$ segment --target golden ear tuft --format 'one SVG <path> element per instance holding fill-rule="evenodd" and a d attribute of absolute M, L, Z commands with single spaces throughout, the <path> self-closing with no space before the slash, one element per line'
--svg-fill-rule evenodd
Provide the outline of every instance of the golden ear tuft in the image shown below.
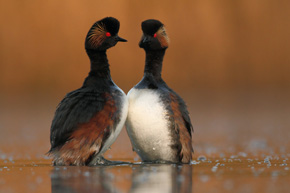
<path fill-rule="evenodd" d="M 106 37 L 106 32 L 107 32 L 103 23 L 99 23 L 91 29 L 90 34 L 88 37 L 88 40 L 90 44 L 94 47 L 97 47 L 101 45 L 105 39 Z"/>
<path fill-rule="evenodd" d="M 161 27 L 160 27 L 156 34 L 157 34 L 157 37 L 160 43 L 162 48 L 168 47 L 169 43 L 169 37 L 167 35 L 166 30 L 164 26 L 163 26 Z"/>

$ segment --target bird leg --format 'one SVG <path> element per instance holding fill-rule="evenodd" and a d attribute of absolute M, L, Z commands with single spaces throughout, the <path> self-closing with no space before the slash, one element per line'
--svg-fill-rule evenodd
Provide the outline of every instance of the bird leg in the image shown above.
<path fill-rule="evenodd" d="M 93 158 L 88 165 L 89 166 L 95 166 L 110 165 L 116 165 L 131 164 L 130 162 L 116 161 L 111 161 L 106 159 L 102 156 L 97 156 Z"/>

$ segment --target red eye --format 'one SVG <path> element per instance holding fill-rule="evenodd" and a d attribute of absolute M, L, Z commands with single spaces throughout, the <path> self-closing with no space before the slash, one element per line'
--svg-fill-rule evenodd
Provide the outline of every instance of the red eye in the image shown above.
<path fill-rule="evenodd" d="M 106 32 L 106 36 L 109 37 L 112 35 L 108 32 Z"/>
<path fill-rule="evenodd" d="M 155 39 L 157 36 L 156 32 L 153 36 Z"/>

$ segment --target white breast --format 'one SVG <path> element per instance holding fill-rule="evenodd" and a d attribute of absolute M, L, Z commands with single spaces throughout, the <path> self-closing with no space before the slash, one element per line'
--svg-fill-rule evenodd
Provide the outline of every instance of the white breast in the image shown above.
<path fill-rule="evenodd" d="M 148 89 L 138 89 L 132 88 L 128 94 L 129 105 L 128 114 L 126 125 L 127 131 L 132 143 L 134 149 L 139 155 L 143 161 L 154 161 L 159 160 L 172 161 L 174 158 L 171 147 L 171 139 L 168 127 L 169 123 L 167 117 L 167 112 L 163 104 L 160 99 L 160 95 L 156 91 Z"/>
<path fill-rule="evenodd" d="M 115 131 L 111 133 L 111 134 L 107 140 L 106 141 L 99 155 L 101 155 L 113 144 L 120 133 L 125 123 L 127 117 L 128 107 L 128 100 L 126 95 L 119 87 L 118 89 L 122 94 L 122 100 L 120 104 L 121 105 L 120 110 L 120 120 L 116 127 Z"/>

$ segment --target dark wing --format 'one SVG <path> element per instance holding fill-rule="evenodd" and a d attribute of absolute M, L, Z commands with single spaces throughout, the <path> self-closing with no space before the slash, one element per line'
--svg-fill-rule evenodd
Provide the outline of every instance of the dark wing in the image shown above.
<path fill-rule="evenodd" d="M 179 153 L 180 159 L 183 163 L 188 163 L 191 161 L 192 157 L 193 148 L 192 147 L 192 140 L 191 136 L 192 136 L 193 129 L 187 109 L 185 102 L 173 91 L 171 91 L 170 96 L 170 104 L 173 115 L 172 114 L 174 121 L 174 126 L 176 131 L 179 135 L 180 142 L 181 144 L 181 148 Z"/>
<path fill-rule="evenodd" d="M 55 165 L 86 165 L 94 155 L 98 154 L 102 148 L 106 140 L 110 135 L 114 126 L 117 112 L 116 104 L 111 94 L 107 93 L 100 93 L 88 88 L 82 88 L 68 94 L 62 101 L 57 108 L 51 128 L 51 146 L 50 155 L 53 155 Z"/>
<path fill-rule="evenodd" d="M 71 136 L 72 132 L 76 130 L 79 124 L 88 122 L 96 113 L 102 110 L 105 103 L 105 98 L 100 95 L 102 94 L 88 88 L 81 88 L 71 92 L 67 94 L 65 98 L 61 101 L 57 108 L 51 127 L 51 134 L 50 138 L 51 144 L 51 149 L 53 149 L 64 144 Z"/>

